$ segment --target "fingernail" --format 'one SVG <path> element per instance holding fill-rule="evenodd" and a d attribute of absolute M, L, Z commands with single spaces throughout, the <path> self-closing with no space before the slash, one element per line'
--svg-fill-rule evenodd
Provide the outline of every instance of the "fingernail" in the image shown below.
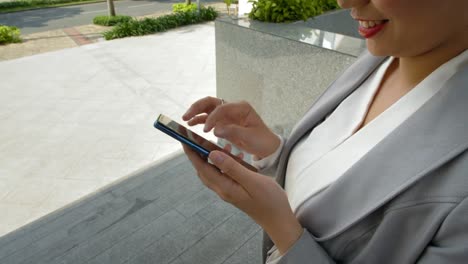
<path fill-rule="evenodd" d="M 222 154 L 219 152 L 211 152 L 209 156 L 209 158 L 213 163 L 217 164 L 222 163 L 225 159 L 226 157 Z"/>

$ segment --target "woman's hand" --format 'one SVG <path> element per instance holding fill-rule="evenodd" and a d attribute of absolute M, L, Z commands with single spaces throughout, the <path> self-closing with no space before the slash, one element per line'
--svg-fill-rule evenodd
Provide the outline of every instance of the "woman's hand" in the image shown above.
<path fill-rule="evenodd" d="M 209 188 L 218 194 L 223 200 L 232 204 L 247 214 L 266 231 L 277 247 L 281 254 L 286 252 L 302 234 L 302 228 L 292 211 L 285 192 L 272 178 L 250 171 L 238 163 L 228 155 L 220 151 L 212 151 L 208 157 L 215 166 L 210 165 L 195 152 L 188 147 L 183 145 L 185 152 L 191 161 L 201 181 Z"/>
<path fill-rule="evenodd" d="M 270 155 L 280 146 L 280 140 L 265 124 L 260 117 L 255 111 L 251 105 L 246 102 L 230 103 L 222 104 L 222 100 L 214 97 L 206 97 L 194 103 L 182 117 L 191 126 L 199 124 L 205 124 L 204 131 L 206 132 L 211 131 L 214 127 L 214 134 L 218 137 L 223 138 L 231 142 L 242 150 L 254 155 L 260 159 Z"/>

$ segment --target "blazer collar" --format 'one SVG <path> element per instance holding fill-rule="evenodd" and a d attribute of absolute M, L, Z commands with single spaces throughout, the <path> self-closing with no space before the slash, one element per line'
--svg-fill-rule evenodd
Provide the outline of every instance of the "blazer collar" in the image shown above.
<path fill-rule="evenodd" d="M 383 63 L 386 57 L 376 57 L 371 55 L 366 51 L 363 55 L 358 58 L 356 62 L 341 75 L 314 103 L 303 118 L 301 119 L 293 129 L 284 147 L 279 161 L 278 170 L 276 174 L 278 183 L 282 186 L 284 185 L 284 178 L 289 157 L 289 155 L 292 149 L 303 136 L 325 118 L 327 114 L 331 113 L 339 104 L 343 100 L 362 84 L 374 70 L 376 70 L 381 63 Z"/>
<path fill-rule="evenodd" d="M 310 224 L 318 241 L 328 239 L 339 234 L 408 188 L 423 177 L 462 153 L 468 148 L 468 101 L 468 67 L 465 66 L 449 80 L 439 92 L 395 130 L 376 146 L 340 178 L 329 187 L 302 205 L 298 212 L 298 217 Z"/>

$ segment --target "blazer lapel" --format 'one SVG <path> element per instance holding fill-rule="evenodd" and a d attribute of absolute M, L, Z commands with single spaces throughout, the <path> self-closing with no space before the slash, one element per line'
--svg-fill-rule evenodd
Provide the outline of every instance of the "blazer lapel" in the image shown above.
<path fill-rule="evenodd" d="M 357 61 L 334 82 L 330 86 L 316 101 L 311 107 L 306 114 L 293 129 L 283 149 L 279 162 L 276 181 L 282 186 L 284 185 L 284 177 L 290 152 L 297 142 L 311 129 L 326 117 L 326 115 L 332 112 L 339 104 L 344 99 L 362 84 L 368 77 L 387 57 L 375 57 L 366 52 L 363 56 L 359 57 Z"/>
<path fill-rule="evenodd" d="M 429 173 L 442 166 L 447 162 L 468 149 L 468 90 L 466 86 L 468 82 L 468 67 L 465 67 L 451 78 L 438 93 L 373 149 L 333 184 L 322 192 L 302 205 L 298 212 L 299 219 L 306 221 L 314 232 L 318 241 L 324 240 L 337 235 L 387 202 Z"/>

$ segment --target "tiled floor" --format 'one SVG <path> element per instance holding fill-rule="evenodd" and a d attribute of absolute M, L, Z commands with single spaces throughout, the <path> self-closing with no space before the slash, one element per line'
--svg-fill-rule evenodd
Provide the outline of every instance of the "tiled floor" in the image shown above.
<path fill-rule="evenodd" d="M 215 95 L 215 47 L 213 22 L 184 28 L 161 34 L 100 43 L 8 61 L 0 62 L 0 196 L 0 236 L 12 231 L 134 171 L 179 149 L 180 145 L 153 128 L 153 123 L 160 112 L 177 119 L 194 100 L 209 95 Z"/>
<path fill-rule="evenodd" d="M 222 201 L 199 180 L 186 157 L 181 153 L 164 161 L 155 163 L 89 196 L 84 199 L 0 238 L 0 264 L 42 264 L 75 263 L 118 264 L 130 263 L 141 264 L 151 263 L 164 264 L 194 263 L 199 264 L 261 264 L 261 230 L 255 222 L 231 205 Z"/>

